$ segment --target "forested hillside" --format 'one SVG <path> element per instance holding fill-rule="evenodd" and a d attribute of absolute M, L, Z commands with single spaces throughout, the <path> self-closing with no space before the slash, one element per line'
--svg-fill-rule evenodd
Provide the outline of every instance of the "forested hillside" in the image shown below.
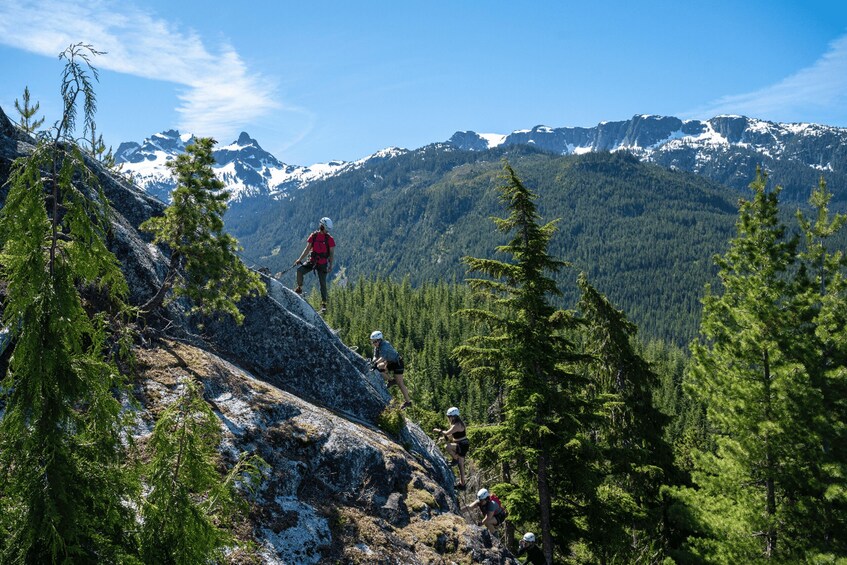
<path fill-rule="evenodd" d="M 228 227 L 244 246 L 247 260 L 277 272 L 286 270 L 296 258 L 320 216 L 330 216 L 335 223 L 334 235 L 338 242 L 336 268 L 344 268 L 348 277 L 379 275 L 400 278 L 408 275 L 413 286 L 425 281 L 461 279 L 466 275 L 461 256 L 478 255 L 503 241 L 488 218 L 498 213 L 496 190 L 504 156 L 538 196 L 538 209 L 545 218 L 559 219 L 558 230 L 550 244 L 551 254 L 571 261 L 574 268 L 561 271 L 556 280 L 565 291 L 561 304 L 572 304 L 576 298 L 574 283 L 579 272 L 586 272 L 595 285 L 629 313 L 644 334 L 684 343 L 694 335 L 703 285 L 715 274 L 710 258 L 725 248 L 736 211 L 735 197 L 727 189 L 696 176 L 641 163 L 626 154 L 593 154 L 581 156 L 555 156 L 525 147 L 475 152 L 458 151 L 447 146 L 432 145 L 385 162 L 350 172 L 310 186 L 288 201 L 263 203 L 260 209 L 251 208 L 249 202 L 233 206 L 226 217 Z"/>

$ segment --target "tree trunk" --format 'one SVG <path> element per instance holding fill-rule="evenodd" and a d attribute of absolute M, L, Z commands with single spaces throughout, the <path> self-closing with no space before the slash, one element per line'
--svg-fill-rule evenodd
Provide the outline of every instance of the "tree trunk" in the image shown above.
<path fill-rule="evenodd" d="M 766 536 L 765 557 L 771 559 L 776 555 L 777 533 L 775 525 L 776 508 L 775 489 L 775 482 L 776 466 L 770 444 L 770 438 L 765 436 L 766 477 L 765 481 L 766 487 L 766 510 L 768 522 Z M 765 399 L 765 419 L 770 420 L 772 416 L 771 403 L 771 378 L 768 352 L 766 348 L 763 353 L 764 387 Z"/>
<path fill-rule="evenodd" d="M 510 521 L 506 521 L 504 525 L 505 540 L 507 548 L 510 552 L 515 553 L 518 549 L 515 542 L 515 525 Z M 502 425 L 505 420 L 503 412 L 503 396 L 505 391 L 502 386 L 499 388 L 496 402 L 497 406 L 497 422 Z M 511 485 L 511 469 L 510 462 L 506 460 L 501 463 L 501 482 Z"/>
<path fill-rule="evenodd" d="M 162 306 L 165 297 L 172 287 L 178 268 L 179 257 L 177 253 L 172 253 L 167 272 L 161 286 L 153 297 L 152 297 L 143 305 L 139 309 L 142 316 L 145 316 Z"/>
<path fill-rule="evenodd" d="M 507 549 L 513 553 L 517 552 L 518 548 L 516 544 L 515 527 L 511 521 L 506 521 L 504 525 L 505 538 Z M 511 469 L 508 461 L 504 461 L 501 468 L 502 478 L 502 482 L 511 484 Z"/>
<path fill-rule="evenodd" d="M 540 511 L 540 525 L 541 529 L 544 555 L 547 563 L 553 563 L 552 515 L 552 507 L 549 480 L 548 462 L 549 454 L 547 448 L 543 445 L 539 445 L 540 449 L 538 464 L 538 487 Z"/>

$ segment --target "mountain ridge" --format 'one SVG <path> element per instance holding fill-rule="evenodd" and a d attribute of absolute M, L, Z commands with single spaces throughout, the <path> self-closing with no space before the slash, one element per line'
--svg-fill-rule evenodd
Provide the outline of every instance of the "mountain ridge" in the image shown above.
<path fill-rule="evenodd" d="M 336 249 L 334 273 L 343 273 L 352 281 L 361 276 L 409 277 L 413 286 L 426 281 L 461 279 L 467 274 L 462 256 L 488 257 L 505 239 L 490 219 L 503 213 L 496 188 L 501 183 L 502 159 L 507 159 L 527 187 L 538 195 L 538 212 L 547 221 L 559 219 L 557 231 L 550 243 L 550 253 L 575 265 L 559 274 L 557 282 L 565 293 L 562 306 L 573 303 L 575 274 L 584 270 L 596 287 L 627 312 L 648 337 L 658 337 L 683 343 L 694 335 L 703 285 L 714 275 L 710 258 L 725 248 L 737 211 L 733 196 L 723 186 L 693 174 L 640 162 L 628 152 L 559 156 L 527 146 L 502 147 L 480 152 L 461 151 L 442 143 L 415 150 L 397 158 L 316 182 L 295 199 L 263 203 L 245 201 L 227 211 L 227 229 L 239 240 L 250 260 L 275 272 L 287 271 L 321 216 L 330 216 L 335 224 Z M 291 272 L 282 280 L 287 286 L 295 283 Z M 655 308 L 657 300 L 668 301 L 662 308 Z"/>
<path fill-rule="evenodd" d="M 784 198 L 793 201 L 806 201 L 809 187 L 823 174 L 836 186 L 847 186 L 847 128 L 808 123 L 781 123 L 742 116 L 724 115 L 705 120 L 683 120 L 677 117 L 642 114 L 628 120 L 602 122 L 592 127 L 553 127 L 540 125 L 506 134 L 478 133 L 469 130 L 456 132 L 448 140 L 430 145 L 447 145 L 464 151 L 485 151 L 500 147 L 524 145 L 559 155 L 577 155 L 595 152 L 629 152 L 640 160 L 701 175 L 738 190 L 744 189 L 758 167 L 764 168 L 785 190 Z M 236 141 L 215 150 L 216 173 L 230 191 L 232 203 L 254 198 L 276 200 L 294 197 L 298 191 L 316 182 L 362 166 L 374 159 L 391 159 L 410 150 L 390 147 L 355 161 L 332 161 L 305 166 L 285 163 L 261 147 L 256 140 L 243 131 Z M 150 136 L 141 143 L 123 142 L 115 153 L 116 162 L 138 183 L 157 198 L 167 201 L 174 184 L 165 163 L 184 150 L 194 136 L 170 130 Z M 836 200 L 847 201 L 846 190 L 834 190 Z"/>
<path fill-rule="evenodd" d="M 286 164 L 262 148 L 257 141 L 246 132 L 241 132 L 238 138 L 230 144 L 218 147 L 212 154 L 217 164 L 212 168 L 230 193 L 230 202 L 237 202 L 251 198 L 269 198 L 273 200 L 294 196 L 295 191 L 313 182 L 358 166 L 372 159 L 383 159 L 404 150 L 393 148 L 387 148 L 356 162 L 334 161 L 307 166 Z M 167 166 L 168 162 L 181 153 L 195 138 L 193 134 L 181 134 L 176 130 L 167 130 L 148 137 L 142 143 L 132 142 L 122 142 L 115 153 L 115 162 L 134 182 L 165 203 L 176 184 Z"/>
<path fill-rule="evenodd" d="M 847 128 L 808 123 L 780 123 L 742 116 L 722 115 L 704 121 L 652 115 L 637 115 L 629 120 L 601 123 L 591 128 L 536 126 L 527 130 L 517 130 L 507 135 L 478 133 L 471 131 L 457 132 L 446 142 L 460 149 L 472 151 L 487 150 L 497 146 L 530 145 L 560 155 L 574 155 L 602 151 L 627 151 L 641 160 L 658 164 L 667 168 L 684 170 L 702 175 L 737 189 L 743 189 L 753 176 L 756 166 L 761 166 L 783 185 L 790 200 L 804 200 L 808 195 L 808 178 L 818 175 L 843 179 L 847 170 Z M 802 176 L 804 180 L 796 183 L 795 176 Z"/>

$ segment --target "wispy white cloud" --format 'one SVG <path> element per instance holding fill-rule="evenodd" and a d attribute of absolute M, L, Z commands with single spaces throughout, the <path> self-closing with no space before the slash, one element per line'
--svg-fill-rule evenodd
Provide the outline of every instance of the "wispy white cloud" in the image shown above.
<path fill-rule="evenodd" d="M 283 107 L 275 98 L 275 86 L 272 81 L 250 70 L 234 48 L 226 42 L 209 47 L 195 31 L 182 29 L 127 2 L 115 2 L 108 0 L 0 0 L 0 43 L 41 55 L 55 56 L 70 44 L 79 42 L 88 43 L 107 53 L 96 58 L 95 64 L 98 68 L 150 79 L 172 82 L 179 86 L 178 128 L 183 131 L 226 139 L 245 125 Z"/>
<path fill-rule="evenodd" d="M 820 116 L 845 115 L 844 110 L 847 105 L 847 34 L 833 41 L 826 52 L 813 64 L 770 86 L 749 93 L 724 96 L 711 103 L 687 113 L 686 117 L 707 118 L 722 114 L 738 114 L 782 121 L 812 121 L 808 116 Z"/>

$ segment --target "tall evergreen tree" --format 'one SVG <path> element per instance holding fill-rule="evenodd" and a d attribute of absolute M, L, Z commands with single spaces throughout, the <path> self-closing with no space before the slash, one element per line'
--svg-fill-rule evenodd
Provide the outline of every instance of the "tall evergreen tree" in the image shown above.
<path fill-rule="evenodd" d="M 844 252 L 833 245 L 833 238 L 847 222 L 846 214 L 830 214 L 829 205 L 832 195 L 822 177 L 810 198 L 810 204 L 816 216 L 809 220 L 801 211 L 797 213 L 802 236 L 802 242 L 796 289 L 800 309 L 792 342 L 797 355 L 809 372 L 811 385 L 819 392 L 822 403 L 811 420 L 822 441 L 816 454 L 820 458 L 813 461 L 816 481 L 801 486 L 805 496 L 817 501 L 816 505 L 807 505 L 807 514 L 800 530 L 791 534 L 809 540 L 809 553 L 824 559 L 847 558 L 847 538 L 843 534 L 847 529 L 847 423 L 847 283 Z"/>
<path fill-rule="evenodd" d="M 36 102 L 34 106 L 30 105 L 31 96 L 27 86 L 24 91 L 22 99 L 24 103 L 20 103 L 16 98 L 14 105 L 20 116 L 19 125 L 26 133 L 33 133 L 43 125 L 45 118 L 34 119 L 40 107 L 40 103 Z"/>
<path fill-rule="evenodd" d="M 589 542 L 598 563 L 654 561 L 661 540 L 662 505 L 660 499 L 660 488 L 669 477 L 672 466 L 672 452 L 662 436 L 669 419 L 654 406 L 653 395 L 658 386 L 658 377 L 632 345 L 636 327 L 600 293 L 589 284 L 585 275 L 581 274 L 578 281 L 582 293 L 580 308 L 585 320 L 587 353 L 592 357 L 588 365 L 590 389 L 603 417 L 594 420 L 589 436 L 601 452 L 600 480 L 593 503 L 588 513 Z"/>
<path fill-rule="evenodd" d="M 193 310 L 207 316 L 215 312 L 229 313 L 239 324 L 244 318 L 236 306 L 243 296 L 265 293 L 265 287 L 258 274 L 250 271 L 237 256 L 239 246 L 235 238 L 224 232 L 223 218 L 229 193 L 223 189 L 223 183 L 215 177 L 212 167 L 214 160 L 212 153 L 216 141 L 211 138 L 200 138 L 186 148 L 186 152 L 167 164 L 177 177 L 177 188 L 172 192 L 173 203 L 167 207 L 163 216 L 148 219 L 139 227 L 154 234 L 154 242 L 167 245 L 170 251 L 169 267 L 161 287 L 141 308 L 142 313 L 152 312 L 161 306 L 169 292 L 189 298 L 193 304 Z"/>
<path fill-rule="evenodd" d="M 98 76 L 89 59 L 98 53 L 88 45 L 74 44 L 60 55 L 66 62 L 62 81 L 63 115 L 48 134 L 40 136 L 32 153 L 15 161 L 10 176 L 8 197 L 0 214 L 3 278 L 9 284 L 2 321 L 12 334 L 15 348 L 0 390 L 7 406 L 0 425 L 0 518 L 9 536 L 0 542 L 3 563 L 93 563 L 117 561 L 132 545 L 126 535 L 133 517 L 125 504 L 133 485 L 123 466 L 121 405 L 113 393 L 123 384 L 111 355 L 112 341 L 105 318 L 88 314 L 86 297 L 94 296 L 120 310 L 128 290 L 117 261 L 103 243 L 108 224 L 108 204 L 73 137 L 79 100 L 83 100 L 83 118 L 86 131 L 92 126 L 96 104 L 92 80 Z"/>
<path fill-rule="evenodd" d="M 700 341 L 692 344 L 693 361 L 686 381 L 690 393 L 705 404 L 715 446 L 714 450 L 696 454 L 692 478 L 696 487 L 677 491 L 693 516 L 694 535 L 689 538 L 689 550 L 707 561 L 725 563 L 747 562 L 762 558 L 780 561 L 804 560 L 815 545 L 823 501 L 816 486 L 820 480 L 824 439 L 821 426 L 823 399 L 821 387 L 815 385 L 814 356 L 801 355 L 815 331 L 808 304 L 793 282 L 798 269 L 796 238 L 789 238 L 778 217 L 779 188 L 767 190 L 765 174 L 759 173 L 751 186 L 753 199 L 741 202 L 736 235 L 725 255 L 716 259 L 722 286 L 720 294 L 708 291 L 704 301 Z"/>
<path fill-rule="evenodd" d="M 506 162 L 503 173 L 504 184 L 500 188 L 501 200 L 509 211 L 507 218 L 494 218 L 498 230 L 512 235 L 512 239 L 495 250 L 510 255 L 513 262 L 471 257 L 464 258 L 471 271 L 486 276 L 467 281 L 473 289 L 494 305 L 491 309 L 470 309 L 462 311 L 464 315 L 489 327 L 488 333 L 474 337 L 455 351 L 462 365 L 477 373 L 503 376 L 505 395 L 503 405 L 503 422 L 494 433 L 490 443 L 499 459 L 510 464 L 512 485 L 502 485 L 514 520 L 539 523 L 546 559 L 552 563 L 554 551 L 553 530 L 553 495 L 555 488 L 551 481 L 554 466 L 562 465 L 562 460 L 553 460 L 558 448 L 577 436 L 578 397 L 572 389 L 575 377 L 566 370 L 566 364 L 578 357 L 563 331 L 574 326 L 574 315 L 551 306 L 551 299 L 561 293 L 548 273 L 556 273 L 567 264 L 548 255 L 547 248 L 555 229 L 555 221 L 541 226 L 534 202 L 536 196 L 524 186 L 510 165 Z"/>

